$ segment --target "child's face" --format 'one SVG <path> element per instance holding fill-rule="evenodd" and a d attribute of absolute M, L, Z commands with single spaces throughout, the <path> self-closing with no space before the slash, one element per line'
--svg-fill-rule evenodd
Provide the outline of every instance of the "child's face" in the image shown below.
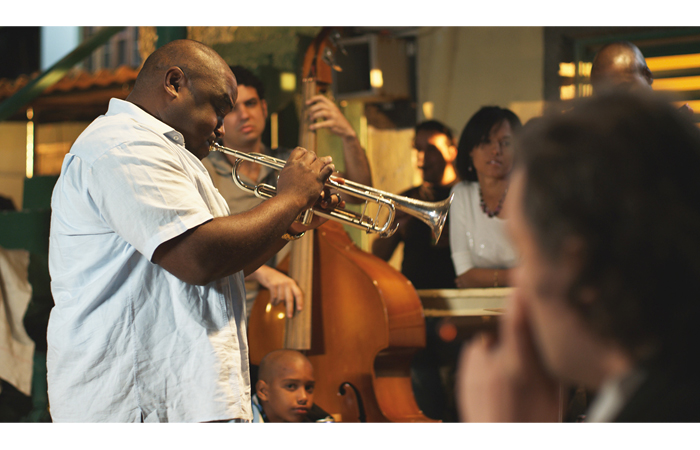
<path fill-rule="evenodd" d="M 312 365 L 307 361 L 299 359 L 295 360 L 278 369 L 273 379 L 262 392 L 258 392 L 260 399 L 263 403 L 266 414 L 270 422 L 300 422 L 305 419 L 313 403 L 313 393 L 315 384 Z"/>

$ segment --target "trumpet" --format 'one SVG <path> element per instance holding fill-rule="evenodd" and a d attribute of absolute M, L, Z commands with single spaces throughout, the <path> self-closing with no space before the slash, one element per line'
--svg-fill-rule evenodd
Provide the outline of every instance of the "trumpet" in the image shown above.
<path fill-rule="evenodd" d="M 313 214 L 332 220 L 344 223 L 355 228 L 363 229 L 368 233 L 376 233 L 380 237 L 388 237 L 394 234 L 398 227 L 398 223 L 394 224 L 397 210 L 402 211 L 422 221 L 430 227 L 436 243 L 440 238 L 454 194 L 439 202 L 429 202 L 389 193 L 348 180 L 341 183 L 334 180 L 331 175 L 324 186 L 365 201 L 360 213 L 338 207 L 329 211 L 312 208 L 302 213 L 297 220 L 305 224 L 310 222 Z M 237 160 L 234 165 L 232 175 L 234 183 L 241 189 L 251 192 L 258 198 L 268 199 L 276 195 L 276 187 L 263 183 L 254 186 L 241 180 L 238 170 L 239 164 L 243 161 L 248 161 L 260 164 L 274 170 L 281 171 L 286 163 L 284 160 L 256 153 L 247 153 L 224 147 L 215 143 L 210 146 L 210 151 L 218 151 L 235 156 Z M 373 203 L 379 206 L 373 216 L 368 215 L 368 206 Z M 380 221 L 381 214 L 386 209 L 386 218 Z"/>

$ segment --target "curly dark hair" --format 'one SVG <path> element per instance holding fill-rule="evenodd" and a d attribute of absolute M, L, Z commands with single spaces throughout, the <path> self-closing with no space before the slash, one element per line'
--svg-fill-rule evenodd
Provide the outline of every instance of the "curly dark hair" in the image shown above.
<path fill-rule="evenodd" d="M 617 92 L 584 100 L 567 113 L 542 119 L 527 125 L 517 138 L 515 167 L 524 171 L 523 211 L 541 251 L 551 262 L 556 263 L 565 240 L 573 235 L 583 240 L 585 257 L 577 278 L 570 287 L 568 301 L 595 332 L 618 343 L 640 361 L 654 354 L 672 361 L 687 360 L 689 355 L 674 354 L 677 348 L 687 353 L 687 343 L 700 343 L 697 320 L 700 315 L 697 282 L 700 278 L 700 129 L 666 100 L 654 96 Z M 581 293 L 589 287 L 598 294 L 592 303 L 583 301 Z"/>
<path fill-rule="evenodd" d="M 490 133 L 494 126 L 499 125 L 507 120 L 510 124 L 511 128 L 514 133 L 520 129 L 522 124 L 517 115 L 508 109 L 501 108 L 497 106 L 484 106 L 471 117 L 465 126 L 461 134 L 458 145 L 458 152 L 456 160 L 456 168 L 461 179 L 467 181 L 478 181 L 477 174 L 473 167 L 472 159 L 470 154 L 473 149 L 482 143 L 488 141 Z"/>
<path fill-rule="evenodd" d="M 246 68 L 242 66 L 229 66 L 234 75 L 236 79 L 238 85 L 244 85 L 256 89 L 258 96 L 260 100 L 265 100 L 265 90 L 263 82 L 252 72 Z"/>

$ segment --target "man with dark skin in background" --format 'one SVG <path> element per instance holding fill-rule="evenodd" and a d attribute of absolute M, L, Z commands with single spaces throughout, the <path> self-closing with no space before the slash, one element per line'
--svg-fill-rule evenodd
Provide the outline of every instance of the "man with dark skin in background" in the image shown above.
<path fill-rule="evenodd" d="M 601 48 L 594 58 L 591 70 L 591 83 L 595 93 L 608 89 L 649 89 L 653 82 L 653 76 L 640 50 L 632 43 L 622 41 L 608 44 Z"/>
<path fill-rule="evenodd" d="M 592 65 L 590 78 L 594 96 L 607 90 L 650 90 L 653 83 L 653 75 L 648 66 L 642 53 L 638 47 L 628 41 L 621 41 L 608 44 L 602 47 L 595 56 Z M 693 110 L 687 103 L 678 108 L 682 112 L 692 116 Z"/>

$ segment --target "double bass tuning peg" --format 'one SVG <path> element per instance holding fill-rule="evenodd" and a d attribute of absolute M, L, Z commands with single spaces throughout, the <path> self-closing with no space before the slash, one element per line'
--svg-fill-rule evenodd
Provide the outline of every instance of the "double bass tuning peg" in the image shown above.
<path fill-rule="evenodd" d="M 347 56 L 348 54 L 346 50 L 341 41 L 341 36 L 339 31 L 335 30 L 330 34 L 329 39 L 331 43 L 336 49 L 340 50 L 343 55 Z"/>
<path fill-rule="evenodd" d="M 336 71 L 338 72 L 342 72 L 342 68 L 339 66 L 335 60 L 335 57 L 333 52 L 330 48 L 326 47 L 325 48 L 322 57 L 323 61 Z"/>

